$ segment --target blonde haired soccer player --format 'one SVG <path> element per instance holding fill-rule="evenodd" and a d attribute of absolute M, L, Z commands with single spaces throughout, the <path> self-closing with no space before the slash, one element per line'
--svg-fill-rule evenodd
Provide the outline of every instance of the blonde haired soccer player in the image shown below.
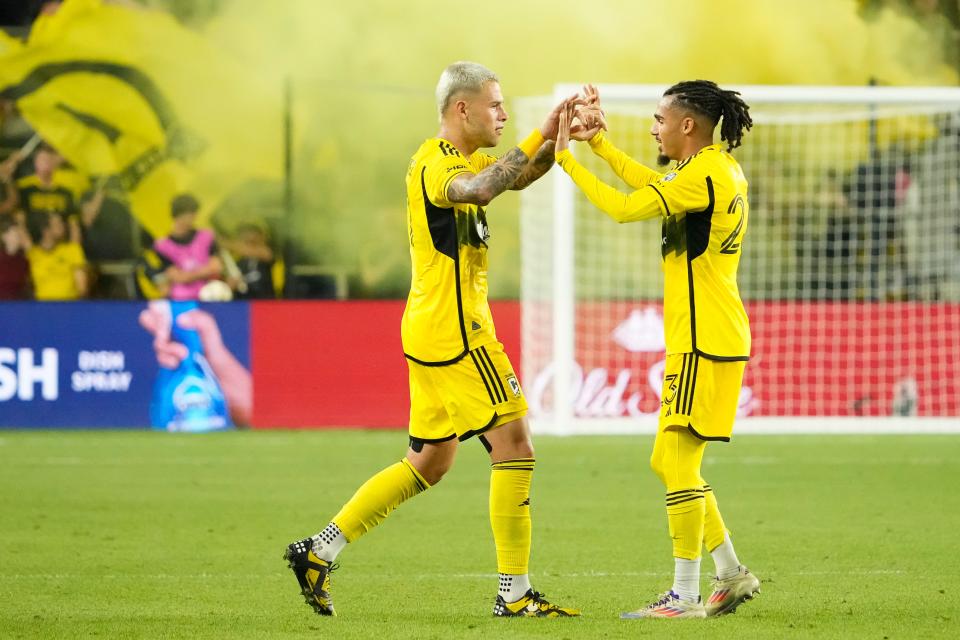
<path fill-rule="evenodd" d="M 289 545 L 285 554 L 306 599 L 318 614 L 334 615 L 328 575 L 340 550 L 383 521 L 396 506 L 438 483 L 452 466 L 459 442 L 476 435 L 488 451 L 492 464 L 488 510 L 497 554 L 499 589 L 493 611 L 496 616 L 574 617 L 579 611 L 552 604 L 531 587 L 527 572 L 531 543 L 530 489 L 535 460 L 526 416 L 527 404 L 514 370 L 497 338 L 487 298 L 487 244 L 490 238 L 485 206 L 507 189 L 522 189 L 548 171 L 553 164 L 558 117 L 566 101 L 553 110 L 540 127 L 498 159 L 479 150 L 497 145 L 507 118 L 498 77 L 477 63 L 457 62 L 443 70 L 436 91 L 441 130 L 425 141 L 413 156 L 406 175 L 408 236 L 412 265 L 411 287 L 401 326 L 402 341 L 409 368 L 410 398 L 409 446 L 405 458 L 371 477 L 318 534 Z"/>
<path fill-rule="evenodd" d="M 692 618 L 729 613 L 759 590 L 759 580 L 739 563 L 712 490 L 701 476 L 702 457 L 708 441 L 730 441 L 745 364 L 751 352 L 749 322 L 738 292 L 736 276 L 748 220 L 747 182 L 737 161 L 729 154 L 752 124 L 748 108 L 737 92 L 724 90 L 708 80 L 682 82 L 667 89 L 657 107 L 651 132 L 660 146 L 659 164 L 676 163 L 663 175 L 640 164 L 615 147 L 600 130 L 588 143 L 634 191 L 628 195 L 598 180 L 574 158 L 568 147 L 570 129 L 577 107 L 570 104 L 561 115 L 555 154 L 558 162 L 592 203 L 620 223 L 656 218 L 661 219 L 666 359 L 659 424 L 650 466 L 666 486 L 666 507 L 675 563 L 674 586 L 649 606 L 621 615 L 626 618 Z M 712 553 L 717 573 L 713 591 L 705 606 L 701 601 L 699 582 L 701 549 L 704 545 Z M 591 85 L 586 88 L 587 105 L 578 108 L 584 122 L 600 116 L 598 93 Z M 714 144 L 714 130 L 721 120 L 721 137 L 728 145 Z"/>

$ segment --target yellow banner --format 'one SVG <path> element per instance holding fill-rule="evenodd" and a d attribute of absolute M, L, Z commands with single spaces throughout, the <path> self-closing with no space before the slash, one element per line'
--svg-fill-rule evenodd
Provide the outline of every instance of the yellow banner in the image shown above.
<path fill-rule="evenodd" d="M 13 98 L 23 116 L 38 133 L 78 169 L 93 176 L 116 176 L 126 192 L 134 215 L 156 237 L 169 232 L 171 199 L 178 193 L 190 191 L 205 205 L 200 218 L 240 183 L 251 178 L 279 178 L 282 172 L 281 90 L 279 83 L 268 85 L 243 73 L 243 69 L 199 35 L 180 25 L 173 17 L 162 12 L 93 0 L 66 0 L 54 14 L 41 16 L 35 23 L 25 45 L 0 42 L 0 97 Z"/>

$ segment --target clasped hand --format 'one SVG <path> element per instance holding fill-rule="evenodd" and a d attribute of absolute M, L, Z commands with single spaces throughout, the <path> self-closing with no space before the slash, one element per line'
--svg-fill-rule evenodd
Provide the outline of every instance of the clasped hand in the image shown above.
<path fill-rule="evenodd" d="M 579 94 L 566 100 L 558 106 L 557 120 L 558 124 L 555 150 L 559 152 L 569 148 L 569 140 L 587 141 L 594 137 L 601 129 L 606 130 L 607 126 L 604 113 L 600 105 L 599 93 L 595 85 L 584 85 L 583 94 Z"/>

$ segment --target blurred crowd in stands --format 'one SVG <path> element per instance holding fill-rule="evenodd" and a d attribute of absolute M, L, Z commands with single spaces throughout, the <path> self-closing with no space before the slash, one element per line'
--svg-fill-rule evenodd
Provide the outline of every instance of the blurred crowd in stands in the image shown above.
<path fill-rule="evenodd" d="M 191 193 L 178 194 L 168 204 L 173 228 L 166 237 L 152 238 L 131 214 L 121 187 L 114 180 L 84 175 L 68 164 L 53 147 L 38 139 L 10 100 L 0 99 L 0 299 L 74 300 L 79 299 L 128 299 L 163 297 L 212 300 L 286 297 L 345 297 L 349 285 L 352 295 L 401 297 L 408 282 L 406 256 L 401 237 L 370 237 L 352 256 L 357 264 L 338 267 L 297 263 L 285 238 L 282 252 L 275 219 L 231 213 L 228 225 L 213 217 L 213 229 L 198 228 L 197 215 L 202 204 Z M 960 153 L 960 126 L 949 122 L 926 150 L 878 149 L 852 170 L 829 168 L 819 178 L 814 199 L 804 190 L 783 188 L 797 180 L 794 168 L 763 167 L 751 175 L 751 205 L 761 214 L 753 224 L 759 233 L 766 219 L 791 233 L 783 241 L 794 251 L 780 251 L 768 261 L 755 260 L 755 290 L 746 289 L 747 296 L 869 300 L 960 299 L 960 271 L 955 258 L 960 247 L 960 227 L 955 218 L 960 183 L 957 177 L 929 169 Z M 924 34 L 944 47 L 943 60 L 960 70 L 960 0 L 856 0 L 860 14 L 868 21 L 889 8 L 922 26 Z M 40 11 L 58 3 L 45 0 L 0 1 L 0 25 L 23 38 Z M 222 0 L 142 0 L 147 5 L 173 10 L 179 17 L 199 21 L 215 13 Z M 401 214 L 402 202 L 371 212 L 387 226 Z M 769 273 L 782 274 L 782 282 L 773 281 Z M 749 262 L 744 270 L 748 283 L 751 275 Z"/>
<path fill-rule="evenodd" d="M 283 287 L 282 261 L 276 258 L 269 229 L 265 222 L 254 218 L 237 221 L 221 234 L 195 226 L 200 204 L 191 194 L 178 195 L 169 203 L 172 222 L 170 235 L 152 239 L 131 214 L 118 187 L 107 180 L 87 177 L 69 166 L 53 147 L 39 140 L 17 116 L 11 101 L 0 102 L 0 145 L 6 156 L 0 163 L 0 299 L 65 300 L 155 298 L 220 300 L 275 298 Z"/>

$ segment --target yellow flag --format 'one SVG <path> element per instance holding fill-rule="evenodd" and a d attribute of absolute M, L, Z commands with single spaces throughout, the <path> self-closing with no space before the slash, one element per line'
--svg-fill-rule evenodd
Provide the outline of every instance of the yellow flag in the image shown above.
<path fill-rule="evenodd" d="M 80 170 L 92 175 L 115 175 L 127 192 L 134 215 L 156 237 L 169 232 L 171 199 L 179 192 L 191 191 L 206 205 L 200 217 L 242 181 L 251 178 L 279 178 L 282 172 L 281 89 L 248 76 L 240 67 L 196 33 L 189 30 L 163 12 L 93 0 L 66 0 L 55 13 L 38 18 L 25 45 L 0 44 L 0 97 L 13 98 L 23 116 L 40 135 Z"/>
<path fill-rule="evenodd" d="M 0 57 L 10 54 L 18 50 L 22 47 L 22 43 L 17 39 L 9 35 L 1 29 L 0 32 Z"/>

